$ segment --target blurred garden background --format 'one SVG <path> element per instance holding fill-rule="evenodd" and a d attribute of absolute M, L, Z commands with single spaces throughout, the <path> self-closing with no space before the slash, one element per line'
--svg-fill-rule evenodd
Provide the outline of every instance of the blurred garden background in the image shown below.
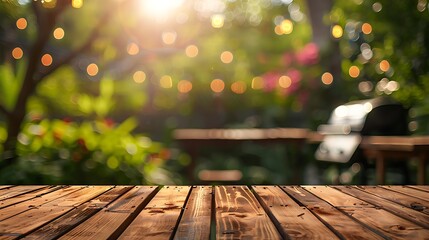
<path fill-rule="evenodd" d="M 343 166 L 341 172 L 332 164 L 315 161 L 314 154 L 317 144 L 308 144 L 298 160 L 295 148 L 283 144 L 261 145 L 249 143 L 226 149 L 202 148 L 198 159 L 192 159 L 174 138 L 172 132 L 179 128 L 305 128 L 315 131 L 319 125 L 327 122 L 334 108 L 349 101 L 384 96 L 391 97 L 409 109 L 409 132 L 414 135 L 428 135 L 429 129 L 429 7 L 425 0 L 208 0 L 0 0 L 0 184 L 185 184 L 202 169 L 238 169 L 244 174 L 240 183 L 251 184 L 329 183 L 343 173 L 342 183 L 356 183 L 359 167 L 351 164 Z M 191 174 L 186 168 L 193 160 L 198 164 Z"/>

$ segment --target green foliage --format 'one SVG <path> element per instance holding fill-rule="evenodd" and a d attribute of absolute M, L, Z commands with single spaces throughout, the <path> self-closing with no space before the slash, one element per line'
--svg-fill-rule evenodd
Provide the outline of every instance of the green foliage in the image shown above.
<path fill-rule="evenodd" d="M 46 119 L 27 123 L 19 136 L 18 152 L 20 156 L 18 164 L 2 169 L 0 175 L 0 182 L 4 184 L 10 183 L 17 184 L 82 184 L 86 183 L 99 184 L 134 184 L 153 183 L 151 179 L 155 178 L 153 169 L 161 167 L 168 158 L 168 150 L 159 143 L 154 142 L 145 135 L 131 133 L 137 124 L 136 119 L 130 118 L 121 123 L 116 123 L 109 119 L 102 119 L 94 121 L 74 122 L 69 119 L 59 120 L 50 120 Z M 163 182 L 155 182 L 155 184 L 166 184 L 166 178 Z"/>
<path fill-rule="evenodd" d="M 21 88 L 22 84 L 23 77 L 25 73 L 25 62 L 19 62 L 16 66 L 16 71 L 11 64 L 0 65 L 0 75 L 2 79 L 0 82 L 0 102 L 3 103 L 4 107 L 9 110 L 13 108 L 17 99 L 18 94 Z"/>

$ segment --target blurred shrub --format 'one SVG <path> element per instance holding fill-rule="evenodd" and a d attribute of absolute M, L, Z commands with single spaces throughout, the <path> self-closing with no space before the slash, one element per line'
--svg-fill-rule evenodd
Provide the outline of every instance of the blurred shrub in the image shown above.
<path fill-rule="evenodd" d="M 153 171 L 162 165 L 170 156 L 170 151 L 144 135 L 135 135 L 130 132 L 137 126 L 136 119 L 130 118 L 121 123 L 116 123 L 107 118 L 94 121 L 73 122 L 69 119 L 57 120 L 34 120 L 26 124 L 19 136 L 18 152 L 20 157 L 18 163 L 0 171 L 0 183 L 29 184 L 53 184 L 57 183 L 66 184 L 81 184 L 85 183 L 98 184 L 134 184 L 151 183 L 155 180 L 162 184 L 169 181 L 168 172 Z"/>

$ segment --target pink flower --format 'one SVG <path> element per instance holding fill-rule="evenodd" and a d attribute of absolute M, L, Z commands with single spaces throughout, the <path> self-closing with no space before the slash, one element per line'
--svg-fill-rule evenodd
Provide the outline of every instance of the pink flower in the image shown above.
<path fill-rule="evenodd" d="M 279 73 L 273 72 L 266 72 L 262 77 L 264 85 L 264 91 L 268 92 L 271 91 L 275 90 L 278 84 L 278 80 L 281 75 Z"/>
<path fill-rule="evenodd" d="M 309 43 L 300 51 L 296 54 L 296 59 L 300 65 L 312 65 L 318 63 L 319 57 L 319 50 L 318 46 L 314 43 Z"/>

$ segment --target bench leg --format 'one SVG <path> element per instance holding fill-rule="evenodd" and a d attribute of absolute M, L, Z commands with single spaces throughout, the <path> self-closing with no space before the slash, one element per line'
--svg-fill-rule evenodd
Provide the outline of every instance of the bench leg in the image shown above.
<path fill-rule="evenodd" d="M 376 158 L 376 183 L 381 185 L 384 184 L 385 184 L 385 160 L 383 156 L 379 155 Z"/>
<path fill-rule="evenodd" d="M 425 153 L 421 153 L 418 160 L 418 175 L 417 184 L 422 185 L 426 184 L 425 183 L 426 175 L 426 155 Z"/>

